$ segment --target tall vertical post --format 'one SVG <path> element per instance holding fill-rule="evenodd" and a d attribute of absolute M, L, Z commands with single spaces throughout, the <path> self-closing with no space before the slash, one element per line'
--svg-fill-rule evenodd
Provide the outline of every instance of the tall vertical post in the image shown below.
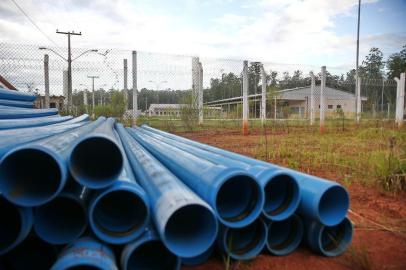
<path fill-rule="evenodd" d="M 315 117 L 315 101 L 314 97 L 315 87 L 315 77 L 313 72 L 310 73 L 311 78 L 311 82 L 310 97 L 310 125 L 314 125 Z"/>
<path fill-rule="evenodd" d="M 64 108 L 67 112 L 68 110 L 68 79 L 68 74 L 67 70 L 64 70 L 63 73 L 63 87 L 64 103 Z"/>
<path fill-rule="evenodd" d="M 277 118 L 277 98 L 275 95 L 274 100 L 274 120 L 278 119 Z"/>
<path fill-rule="evenodd" d="M 49 56 L 50 55 L 46 54 L 44 56 L 44 74 L 45 92 L 45 108 L 47 108 L 47 110 L 50 106 L 49 87 Z"/>
<path fill-rule="evenodd" d="M 133 88 L 133 125 L 135 125 L 138 111 L 138 99 L 137 80 L 137 53 L 138 52 L 134 51 L 132 53 L 132 62 Z"/>
<path fill-rule="evenodd" d="M 199 83 L 199 74 L 200 70 L 199 65 L 199 58 L 197 57 L 192 57 L 192 101 L 191 99 L 192 104 L 190 104 L 194 110 L 197 114 L 199 117 L 198 105 L 198 101 Z"/>
<path fill-rule="evenodd" d="M 361 80 L 357 75 L 356 77 L 356 123 L 359 124 L 360 122 L 362 108 L 361 97 Z"/>
<path fill-rule="evenodd" d="M 72 68 L 71 49 L 71 43 L 70 38 L 71 36 L 72 35 L 68 34 L 68 60 L 67 58 L 68 64 L 68 111 L 71 111 L 72 107 Z"/>
<path fill-rule="evenodd" d="M 400 76 L 400 80 L 399 78 L 395 78 L 395 80 L 397 84 L 397 88 L 396 107 L 396 116 L 395 120 L 397 124 L 397 125 L 400 129 L 403 125 L 404 109 L 405 89 L 405 73 L 401 73 Z"/>
<path fill-rule="evenodd" d="M 248 96 L 248 90 L 249 86 L 248 81 L 248 62 L 246 59 L 243 63 L 243 116 L 242 114 L 243 122 L 243 135 L 248 135 L 249 131 L 248 130 L 248 115 L 249 111 Z"/>
<path fill-rule="evenodd" d="M 325 128 L 325 105 L 325 96 L 324 91 L 325 93 L 326 79 L 326 66 L 322 66 L 321 69 L 321 77 L 320 96 L 320 132 L 324 132 Z"/>
<path fill-rule="evenodd" d="M 123 60 L 124 70 L 124 93 L 125 107 L 125 111 L 129 110 L 128 109 L 128 77 L 128 70 L 127 59 L 125 59 Z"/>
<path fill-rule="evenodd" d="M 198 104 L 199 118 L 199 122 L 198 120 L 199 125 L 203 124 L 204 113 L 203 110 L 203 68 L 201 62 L 199 62 L 199 70 L 198 95 Z"/>
<path fill-rule="evenodd" d="M 266 90 L 267 86 L 266 73 L 263 64 L 261 64 L 261 77 L 262 83 L 261 102 L 261 109 L 260 107 L 261 113 L 261 121 L 262 125 L 264 125 L 266 120 Z"/>

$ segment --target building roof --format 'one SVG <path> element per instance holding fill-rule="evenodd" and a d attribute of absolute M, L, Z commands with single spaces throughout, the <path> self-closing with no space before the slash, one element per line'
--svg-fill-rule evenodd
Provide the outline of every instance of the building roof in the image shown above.
<path fill-rule="evenodd" d="M 183 107 L 187 105 L 185 104 L 150 104 L 149 111 L 158 110 L 179 110 Z M 210 109 L 216 109 L 221 110 L 221 107 L 210 107 Z"/>
<path fill-rule="evenodd" d="M 301 87 L 296 88 L 277 91 L 276 95 L 278 99 L 295 100 L 304 100 L 310 97 L 311 93 L 311 86 Z M 326 99 L 331 99 L 331 100 L 335 99 L 340 100 L 355 100 L 356 98 L 355 94 L 341 90 L 329 87 L 326 87 L 324 94 Z M 318 86 L 315 86 L 314 93 L 315 98 L 320 96 L 320 90 L 321 88 L 319 84 Z M 362 100 L 367 100 L 367 97 L 361 97 Z"/>

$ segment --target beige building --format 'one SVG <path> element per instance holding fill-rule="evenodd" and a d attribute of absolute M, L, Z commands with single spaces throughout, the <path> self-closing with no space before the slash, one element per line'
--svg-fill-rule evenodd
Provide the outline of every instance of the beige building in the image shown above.
<path fill-rule="evenodd" d="M 145 113 L 149 116 L 161 116 L 172 117 L 179 118 L 182 112 L 182 107 L 186 106 L 186 104 L 151 104 L 148 109 Z M 205 107 L 204 109 L 206 118 L 207 117 L 211 117 L 220 116 L 222 112 L 222 111 L 221 107 Z"/>
<path fill-rule="evenodd" d="M 50 95 L 50 108 L 56 108 L 59 110 L 63 109 L 65 97 L 61 95 L 61 96 Z M 38 95 L 34 103 L 34 107 L 37 108 L 45 108 L 45 96 L 41 95 L 39 97 Z"/>
<path fill-rule="evenodd" d="M 277 92 L 276 97 L 279 107 L 278 113 L 282 119 L 284 113 L 282 109 L 288 107 L 290 115 L 295 115 L 300 118 L 307 118 L 309 115 L 311 107 L 311 86 L 307 87 L 303 87 L 283 90 Z M 355 94 L 329 87 L 326 87 L 324 92 L 325 102 L 325 110 L 327 115 L 335 113 L 339 110 L 342 110 L 346 115 L 350 115 L 356 113 L 356 98 Z M 316 117 L 318 117 L 320 110 L 320 86 L 316 86 L 314 90 L 314 109 Z M 367 97 L 361 97 L 361 101 L 366 101 Z"/>

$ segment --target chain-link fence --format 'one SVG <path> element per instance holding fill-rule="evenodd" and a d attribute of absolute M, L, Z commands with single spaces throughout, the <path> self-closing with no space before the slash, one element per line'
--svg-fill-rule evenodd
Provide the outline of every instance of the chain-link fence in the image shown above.
<path fill-rule="evenodd" d="M 321 67 L 306 65 L 283 64 L 263 62 L 248 62 L 248 118 L 254 122 L 264 116 L 267 121 L 295 121 L 307 124 L 315 124 L 321 119 L 338 121 L 352 120 L 358 117 L 362 120 L 378 119 L 385 120 L 393 119 L 396 106 L 396 82 L 379 75 L 372 77 L 360 77 L 360 93 L 357 99 L 355 72 L 354 68 L 337 68 L 327 67 L 323 81 Z M 133 110 L 133 83 L 138 91 L 137 114 L 145 117 L 178 120 L 182 120 L 182 114 L 189 113 L 184 110 L 185 104 L 192 100 L 188 98 L 197 83 L 193 63 L 194 57 L 143 52 L 137 52 L 136 64 L 137 68 L 133 69 L 133 52 L 129 50 L 91 48 L 89 49 L 72 49 L 72 105 L 70 113 L 87 113 L 112 115 L 117 117 L 133 115 L 128 110 Z M 18 89 L 25 91 L 34 91 L 41 95 L 45 93 L 44 74 L 44 55 L 49 54 L 49 81 L 51 100 L 50 106 L 66 109 L 69 102 L 66 98 L 68 94 L 67 77 L 67 49 L 28 45 L 0 43 L 0 74 Z M 243 89 L 243 60 L 202 58 L 196 59 L 201 66 L 202 71 L 201 75 L 203 96 L 203 119 L 208 120 L 238 120 L 242 119 Z M 43 107 L 44 103 L 39 101 L 38 106 Z M 267 102 L 262 102 L 264 96 Z M 265 82 L 266 88 L 261 87 Z"/>

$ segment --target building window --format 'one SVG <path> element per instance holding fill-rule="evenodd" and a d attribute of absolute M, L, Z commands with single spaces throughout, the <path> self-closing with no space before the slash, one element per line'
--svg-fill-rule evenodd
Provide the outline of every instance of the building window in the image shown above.
<path fill-rule="evenodd" d="M 328 109 L 333 109 L 333 105 L 328 105 Z"/>
<path fill-rule="evenodd" d="M 337 105 L 336 107 L 337 109 L 341 109 L 343 107 L 341 105 Z"/>
<path fill-rule="evenodd" d="M 50 108 L 56 108 L 56 103 L 55 102 L 51 102 L 50 104 Z"/>

